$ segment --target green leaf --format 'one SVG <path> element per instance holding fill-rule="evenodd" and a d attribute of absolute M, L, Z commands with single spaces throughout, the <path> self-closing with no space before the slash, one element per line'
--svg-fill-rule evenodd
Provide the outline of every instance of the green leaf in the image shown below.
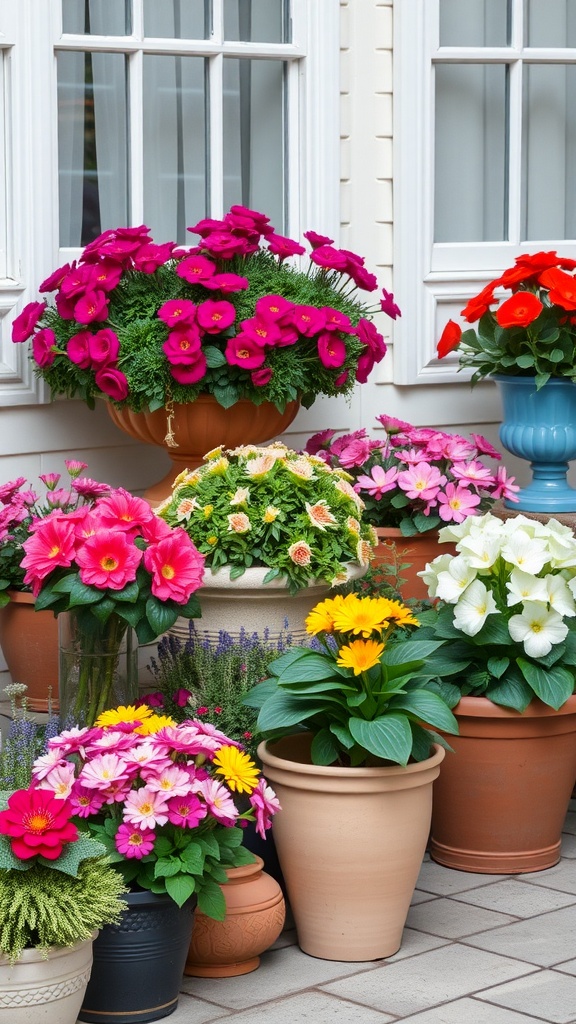
<path fill-rule="evenodd" d="M 167 858 L 157 858 L 154 869 L 154 877 L 158 878 L 162 877 L 169 878 L 176 876 L 181 870 L 182 866 L 178 857 L 171 857 Z"/>
<path fill-rule="evenodd" d="M 440 696 L 428 690 L 419 689 L 411 691 L 403 695 L 392 697 L 389 703 L 389 708 L 402 709 L 412 714 L 423 723 L 432 726 L 450 734 L 458 734 L 458 723 L 454 716 Z"/>
<path fill-rule="evenodd" d="M 181 860 L 187 871 L 192 874 L 200 875 L 204 869 L 205 857 L 205 853 L 197 842 L 192 841 L 181 853 Z"/>
<path fill-rule="evenodd" d="M 339 752 L 338 744 L 335 741 L 334 737 L 328 728 L 323 728 L 313 738 L 311 746 L 311 752 L 312 762 L 317 765 L 331 765 L 337 760 Z"/>
<path fill-rule="evenodd" d="M 40 857 L 38 861 L 49 867 L 75 877 L 77 876 L 79 865 L 85 860 L 102 856 L 106 854 L 106 848 L 103 843 L 86 835 L 81 834 L 77 841 L 69 843 L 64 849 L 60 857 L 55 861 Z"/>
<path fill-rule="evenodd" d="M 574 691 L 574 678 L 572 673 L 560 666 L 556 665 L 549 669 L 544 669 L 534 663 L 522 658 L 518 658 L 517 663 L 526 681 L 540 699 L 546 704 L 557 710 L 564 704 Z"/>
<path fill-rule="evenodd" d="M 520 674 L 516 675 L 509 672 L 503 681 L 487 687 L 483 695 L 497 705 L 511 708 L 520 712 L 524 711 L 533 698 L 533 693 L 530 687 Z"/>
<path fill-rule="evenodd" d="M 202 350 L 206 359 L 207 366 L 211 368 L 215 368 L 223 366 L 226 364 L 226 358 L 223 352 L 215 346 L 209 345 L 205 345 Z"/>
<path fill-rule="evenodd" d="M 178 617 L 178 611 L 174 608 L 150 595 L 146 603 L 146 617 L 156 636 L 168 631 L 175 622 Z"/>
<path fill-rule="evenodd" d="M 195 891 L 196 887 L 195 879 L 190 875 L 179 874 L 173 877 L 167 877 L 165 881 L 166 893 L 176 902 L 179 907 L 182 907 Z"/>
<path fill-rule="evenodd" d="M 328 698 L 323 701 L 315 701 L 303 700 L 288 693 L 280 692 L 267 700 L 260 711 L 257 721 L 258 729 L 266 733 L 289 728 L 302 723 L 308 719 L 326 710 Z"/>
<path fill-rule="evenodd" d="M 398 666 L 402 665 L 406 662 L 419 661 L 423 660 L 443 646 L 443 641 L 423 639 L 423 640 L 410 639 L 408 640 L 389 644 L 386 648 L 382 656 L 383 663 L 388 666 Z"/>
<path fill-rule="evenodd" d="M 488 671 L 495 679 L 500 679 L 510 664 L 510 659 L 507 657 L 491 657 L 488 659 L 487 666 Z"/>
<path fill-rule="evenodd" d="M 237 402 L 239 397 L 238 387 L 230 383 L 223 385 L 216 385 L 214 388 L 214 396 L 220 405 L 225 408 L 229 408 Z"/>
<path fill-rule="evenodd" d="M 223 921 L 226 915 L 226 906 L 224 896 L 220 885 L 210 879 L 206 879 L 198 889 L 198 908 L 201 912 L 214 919 L 219 921 Z"/>
<path fill-rule="evenodd" d="M 335 675 L 347 675 L 346 670 L 340 670 L 331 657 L 313 651 L 308 648 L 304 648 L 302 657 L 294 661 L 284 669 L 278 677 L 280 684 L 300 682 L 308 682 L 331 679 Z"/>
<path fill-rule="evenodd" d="M 398 764 L 406 765 L 410 756 L 412 747 L 412 734 L 409 722 L 405 715 L 389 713 L 372 721 L 367 721 L 357 718 L 351 718 L 349 724 L 350 732 L 355 741 L 371 754 Z"/>

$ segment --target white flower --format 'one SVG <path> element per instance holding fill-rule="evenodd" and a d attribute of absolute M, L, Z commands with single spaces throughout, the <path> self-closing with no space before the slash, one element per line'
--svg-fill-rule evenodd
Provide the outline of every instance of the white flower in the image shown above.
<path fill-rule="evenodd" d="M 533 537 L 525 529 L 518 528 L 507 537 L 501 551 L 502 557 L 508 562 L 525 572 L 535 575 L 541 571 L 549 559 L 546 541 L 542 538 Z"/>
<path fill-rule="evenodd" d="M 233 506 L 247 504 L 249 500 L 250 493 L 248 488 L 238 488 L 230 500 L 230 505 Z"/>
<path fill-rule="evenodd" d="M 476 579 L 477 573 L 476 569 L 472 567 L 468 559 L 461 555 L 451 559 L 446 570 L 438 574 L 435 596 L 451 604 L 456 604 L 469 585 Z"/>
<path fill-rule="evenodd" d="M 529 601 L 547 604 L 549 600 L 548 591 L 546 580 L 535 576 L 519 569 L 515 569 L 511 572 L 509 581 L 505 584 L 508 590 L 507 605 L 511 606 L 520 602 Z"/>
<path fill-rule="evenodd" d="M 471 534 L 467 537 L 462 539 L 458 545 L 458 549 L 466 558 L 470 565 L 476 569 L 489 569 L 495 564 L 501 552 L 501 538 L 494 534 L 490 533 L 480 533 L 478 534 Z"/>
<path fill-rule="evenodd" d="M 511 617 L 508 626 L 510 635 L 514 641 L 523 643 L 526 654 L 535 658 L 542 657 L 549 653 L 553 645 L 562 642 L 568 633 L 568 628 L 563 621 L 561 616 L 554 610 L 548 611 L 545 606 L 532 602 L 525 602 L 522 614 Z"/>
<path fill-rule="evenodd" d="M 453 623 L 455 627 L 470 636 L 475 636 L 482 628 L 488 616 L 498 611 L 496 603 L 492 594 L 480 580 L 476 579 L 469 586 L 455 607 Z"/>
<path fill-rule="evenodd" d="M 436 557 L 431 563 L 426 563 L 425 569 L 418 572 L 417 575 L 422 578 L 423 582 L 427 586 L 430 598 L 436 597 L 436 590 L 438 577 L 440 573 L 448 569 L 448 567 L 453 558 L 453 555 L 446 553 Z"/>
<path fill-rule="evenodd" d="M 567 581 L 560 575 L 546 575 L 545 582 L 547 587 L 548 599 L 550 606 L 562 616 L 571 617 L 576 616 L 576 605 Z"/>

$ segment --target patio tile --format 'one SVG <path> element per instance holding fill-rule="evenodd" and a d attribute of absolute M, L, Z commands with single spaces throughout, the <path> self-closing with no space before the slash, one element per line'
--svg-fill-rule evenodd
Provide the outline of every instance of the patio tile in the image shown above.
<path fill-rule="evenodd" d="M 457 871 L 443 866 L 431 860 L 424 860 L 417 883 L 417 889 L 441 895 L 449 895 L 469 890 L 487 884 L 504 877 L 500 875 L 490 875 Z"/>
<path fill-rule="evenodd" d="M 513 878 L 509 878 L 462 894 L 457 894 L 457 900 L 465 903 L 483 907 L 487 909 L 511 914 L 519 918 L 527 918 L 576 903 L 576 896 L 549 889 Z"/>
<path fill-rule="evenodd" d="M 569 893 L 576 893 L 576 873 L 574 870 L 574 866 L 571 860 L 567 859 L 561 861 L 555 866 L 540 872 L 527 873 L 522 876 L 525 880 L 545 888 L 549 888 Z"/>
<path fill-rule="evenodd" d="M 370 1008 L 317 991 L 310 991 L 264 1004 L 258 1008 L 234 1013 L 228 1024 L 306 1024 L 334 1024 L 335 1021 L 347 1024 L 386 1024 L 393 1021 L 393 1017 Z M 184 1017 L 181 1024 L 189 1024 Z M 180 1024 L 173 1016 L 174 1024 Z M 225 1024 L 227 1019 L 223 1018 Z"/>
<path fill-rule="evenodd" d="M 346 979 L 322 985 L 323 990 L 401 1017 L 451 1001 L 484 988 L 488 977 L 492 983 L 501 983 L 531 972 L 531 967 L 518 961 L 484 952 L 458 943 L 395 963 L 389 962 L 383 966 Z M 437 1016 L 434 1024 L 441 1024 Z"/>
<path fill-rule="evenodd" d="M 428 935 L 424 932 L 405 927 L 403 932 L 401 948 L 397 953 L 385 960 L 372 962 L 373 965 L 391 963 L 411 957 L 449 944 L 449 939 L 437 936 Z"/>
<path fill-rule="evenodd" d="M 576 1011 L 576 978 L 564 976 L 555 971 L 548 970 L 539 972 L 527 978 L 519 979 L 488 989 L 478 995 L 479 999 L 502 1005 L 521 1012 L 535 1014 L 543 1020 L 555 1024 L 573 1024 Z"/>
<path fill-rule="evenodd" d="M 417 889 L 414 892 L 411 902 L 412 906 L 425 902 L 431 901 L 438 898 L 435 894 L 434 894 Z"/>
<path fill-rule="evenodd" d="M 566 857 L 572 859 L 576 858 L 576 835 L 569 833 L 562 833 L 561 852 L 562 857 Z"/>
<path fill-rule="evenodd" d="M 214 1021 L 225 1020 L 230 1014 L 230 1010 L 204 1001 L 181 992 L 177 1008 L 170 1017 L 171 1024 L 207 1024 Z"/>
<path fill-rule="evenodd" d="M 427 933 L 448 938 L 458 938 L 491 929 L 511 922 L 515 919 L 507 914 L 472 906 L 467 906 L 454 900 L 443 898 L 438 899 L 412 907 L 408 914 L 407 923 L 411 928 Z"/>
<path fill-rule="evenodd" d="M 262 956 L 260 968 L 248 975 L 227 979 L 209 979 L 185 977 L 182 986 L 182 991 L 229 1008 L 244 1009 L 313 987 L 328 981 L 366 970 L 367 964 L 322 960 L 307 956 L 293 945 L 282 949 L 266 953 Z"/>
<path fill-rule="evenodd" d="M 401 1024 L 537 1024 L 541 1019 L 532 1015 L 528 1018 L 524 1015 L 508 1009 L 481 1003 L 474 998 L 465 997 L 421 1013 L 402 1018 Z"/>
<path fill-rule="evenodd" d="M 570 906 L 509 925 L 471 937 L 466 940 L 470 945 L 501 954 L 544 967 L 548 967 L 565 959 L 566 952 L 573 950 L 574 936 L 576 925 L 576 906 Z M 576 999 L 574 1009 L 576 1014 Z"/>
<path fill-rule="evenodd" d="M 572 809 L 574 810 L 569 810 L 566 816 L 562 831 L 565 833 L 576 835 L 576 809 Z"/>

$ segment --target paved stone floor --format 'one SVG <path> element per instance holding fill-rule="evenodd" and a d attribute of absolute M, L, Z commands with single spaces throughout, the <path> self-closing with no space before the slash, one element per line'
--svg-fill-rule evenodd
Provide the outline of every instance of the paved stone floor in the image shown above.
<path fill-rule="evenodd" d="M 576 800 L 572 802 L 565 824 L 561 863 L 547 871 L 517 876 L 494 876 L 464 873 L 444 868 L 425 858 L 399 953 L 388 959 L 361 964 L 325 961 L 310 957 L 299 951 L 294 930 L 286 930 L 271 950 L 264 954 L 258 970 L 241 978 L 217 980 L 184 978 L 178 1009 L 168 1019 L 173 1024 L 207 1024 L 217 1021 L 233 1024 L 382 1024 L 401 1020 L 405 1024 L 576 1024 Z"/>

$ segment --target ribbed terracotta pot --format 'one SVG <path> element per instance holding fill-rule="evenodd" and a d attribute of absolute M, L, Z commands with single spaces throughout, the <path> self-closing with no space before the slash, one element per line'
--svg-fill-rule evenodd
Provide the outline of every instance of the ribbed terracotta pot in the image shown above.
<path fill-rule="evenodd" d="M 50 610 L 35 612 L 34 599 L 30 593 L 9 590 L 10 602 L 0 610 L 0 644 L 12 681 L 26 684 L 28 705 L 31 710 L 44 712 L 48 710 L 49 696 L 51 692 L 53 709 L 57 712 L 59 651 L 58 642 L 58 621 Z"/>
<path fill-rule="evenodd" d="M 400 949 L 402 934 L 428 838 L 432 804 L 432 788 L 446 751 L 437 745 L 430 759 L 403 767 L 343 768 L 312 765 L 310 757 L 310 734 L 300 734 L 258 746 L 266 777 L 274 787 L 282 808 L 274 817 L 273 831 L 300 947 L 304 952 L 322 959 L 361 962 L 391 956 Z"/>
<path fill-rule="evenodd" d="M 25 949 L 17 962 L 11 966 L 4 956 L 0 956 L 0 1024 L 75 1024 L 89 979 L 92 965 L 92 938 L 69 947 L 58 947 L 51 950 L 47 956 L 35 948 Z"/>
<path fill-rule="evenodd" d="M 292 423 L 298 411 L 300 403 L 296 401 L 287 404 L 285 411 L 281 414 L 270 401 L 257 405 L 245 399 L 240 400 L 228 409 L 223 408 L 212 395 L 202 395 L 192 403 L 173 405 L 173 418 L 169 421 L 166 409 L 136 413 L 126 407 L 119 408 L 107 402 L 108 412 L 115 425 L 138 440 L 164 448 L 172 463 L 170 470 L 163 479 L 146 489 L 144 497 L 154 506 L 169 496 L 175 478 L 181 471 L 198 466 L 206 453 L 220 445 L 230 448 L 245 444 L 263 444 L 278 436 Z M 174 447 L 166 441 L 170 429 L 172 433 Z"/>
<path fill-rule="evenodd" d="M 453 544 L 440 543 L 438 537 L 438 529 L 408 537 L 404 536 L 398 528 L 386 527 L 377 527 L 376 532 L 379 539 L 371 565 L 372 569 L 380 566 L 393 568 L 406 564 L 406 568 L 400 570 L 399 576 L 406 581 L 399 589 L 404 600 L 412 599 L 423 600 L 428 599 L 428 588 L 417 573 L 425 568 L 427 563 L 439 555 L 447 553 L 455 555 L 457 550 Z"/>
<path fill-rule="evenodd" d="M 535 699 L 523 713 L 497 706 L 484 697 L 462 697 L 454 711 L 461 734 L 448 739 L 455 753 L 448 753 L 439 779 L 435 787 L 430 852 L 434 860 L 448 867 L 477 873 L 512 874 L 543 870 L 556 864 L 560 857 L 561 833 L 576 776 L 576 696 L 572 696 L 557 712 Z"/>
<path fill-rule="evenodd" d="M 231 977 L 249 973 L 257 969 L 260 963 L 260 955 L 274 943 L 282 931 L 285 919 L 285 902 L 280 886 L 270 875 L 263 871 L 264 861 L 258 856 L 255 863 L 225 870 L 229 881 L 221 887 L 226 903 L 226 916 L 224 921 L 217 921 L 196 910 L 189 951 L 184 973 L 196 977 Z"/>

